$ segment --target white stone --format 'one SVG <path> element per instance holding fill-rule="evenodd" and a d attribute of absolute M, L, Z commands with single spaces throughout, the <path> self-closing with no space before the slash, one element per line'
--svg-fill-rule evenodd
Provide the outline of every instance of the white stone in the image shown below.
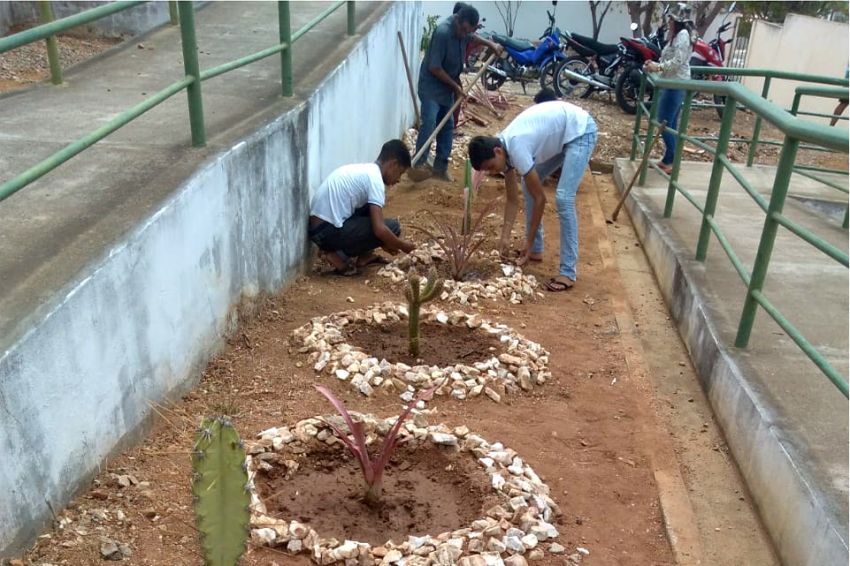
<path fill-rule="evenodd" d="M 517 554 L 518 555 L 513 555 L 505 559 L 504 562 L 505 566 L 527 566 L 527 562 L 524 557 Z"/>
<path fill-rule="evenodd" d="M 496 552 L 500 553 L 505 551 L 507 547 L 504 542 L 495 538 L 491 538 L 486 542 L 486 547 L 488 551 Z"/>
<path fill-rule="evenodd" d="M 501 490 L 505 484 L 505 480 L 499 473 L 491 475 L 491 479 L 492 487 L 496 490 Z"/>
<path fill-rule="evenodd" d="M 451 434 L 442 433 L 438 432 L 429 432 L 429 440 L 434 443 L 439 445 L 450 446 L 456 446 L 458 443 L 457 437 Z"/>
<path fill-rule="evenodd" d="M 334 373 L 337 378 L 341 380 L 347 380 L 350 374 L 351 373 L 347 370 L 343 369 L 337 369 Z"/>
<path fill-rule="evenodd" d="M 309 530 L 308 527 L 296 521 L 291 521 L 289 526 L 289 530 L 290 534 L 293 538 L 302 539 L 307 535 Z"/>
<path fill-rule="evenodd" d="M 339 559 L 348 559 L 356 557 L 359 553 L 358 543 L 347 539 L 343 544 L 337 547 L 333 550 L 333 554 Z"/>
<path fill-rule="evenodd" d="M 396 549 L 394 549 L 387 552 L 382 561 L 383 564 L 389 564 L 400 561 L 403 557 L 402 552 Z"/>
<path fill-rule="evenodd" d="M 521 541 L 526 548 L 527 549 L 533 549 L 538 545 L 538 541 L 537 537 L 533 534 L 528 534 L 522 537 L 521 536 Z"/>
<path fill-rule="evenodd" d="M 591 552 L 587 549 L 583 547 L 577 547 L 576 550 L 580 553 L 584 555 L 589 555 L 590 553 Z"/>
<path fill-rule="evenodd" d="M 514 536 L 506 536 L 503 541 L 506 548 L 510 551 L 519 554 L 523 554 L 526 550 L 523 544 L 519 538 Z"/>
<path fill-rule="evenodd" d="M 287 544 L 287 550 L 292 553 L 296 553 L 301 552 L 303 548 L 303 544 L 301 539 L 297 539 L 293 538 Z"/>
<path fill-rule="evenodd" d="M 552 554 L 556 554 L 556 555 L 565 553 L 566 548 L 561 545 L 557 543 L 552 543 L 549 547 L 549 552 Z"/>
<path fill-rule="evenodd" d="M 528 561 L 532 561 L 532 562 L 541 560 L 544 558 L 544 554 L 542 550 L 538 549 L 535 549 L 527 554 Z"/>
<path fill-rule="evenodd" d="M 258 529 L 253 529 L 251 532 L 252 543 L 258 545 L 272 545 L 276 538 L 277 534 L 275 530 L 271 528 L 262 528 Z"/>
<path fill-rule="evenodd" d="M 486 552 L 479 555 L 484 558 L 486 566 L 504 566 L 504 562 L 501 557 L 499 553 L 495 552 Z"/>

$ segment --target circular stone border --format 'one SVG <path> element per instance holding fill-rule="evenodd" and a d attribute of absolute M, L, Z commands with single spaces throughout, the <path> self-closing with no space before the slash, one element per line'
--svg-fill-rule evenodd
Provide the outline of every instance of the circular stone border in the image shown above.
<path fill-rule="evenodd" d="M 479 315 L 456 310 L 449 313 L 433 308 L 423 308 L 420 315 L 422 321 L 449 325 L 464 326 L 494 335 L 507 347 L 504 353 L 471 365 L 457 364 L 450 366 L 409 365 L 376 358 L 345 342 L 344 329 L 349 324 L 377 324 L 407 320 L 407 305 L 386 302 L 365 308 L 340 312 L 316 318 L 293 331 L 290 339 L 299 353 L 309 353 L 309 361 L 316 372 L 331 375 L 342 381 L 348 381 L 354 389 L 369 397 L 375 388 L 400 392 L 402 400 L 411 401 L 417 389 L 424 389 L 443 383 L 436 391 L 437 395 L 449 395 L 459 400 L 484 394 L 495 402 L 500 402 L 505 395 L 516 393 L 518 389 L 529 391 L 536 385 L 543 385 L 552 376 L 547 367 L 550 354 L 539 344 L 525 338 L 509 327 L 482 319 Z"/>
<path fill-rule="evenodd" d="M 293 427 L 271 428 L 260 433 L 257 440 L 248 443 L 247 465 L 251 498 L 251 539 L 254 544 L 286 548 L 291 553 L 309 552 L 316 563 L 325 565 L 343 561 L 352 565 L 394 564 L 403 559 L 405 566 L 445 565 L 480 566 L 495 564 L 517 565 L 526 563 L 524 555 L 535 561 L 543 557 L 542 542 L 556 538 L 559 533 L 551 521 L 562 513 L 550 495 L 550 489 L 517 453 L 499 443 L 490 443 L 464 426 L 452 429 L 442 424 L 429 426 L 424 421 L 426 411 L 420 411 L 400 428 L 397 442 L 419 448 L 427 442 L 446 450 L 470 453 L 488 476 L 490 487 L 501 501 L 470 525 L 434 536 L 410 536 L 402 544 L 390 541 L 378 547 L 355 541 L 324 538 L 307 524 L 270 517 L 255 487 L 256 474 L 261 470 L 268 471 L 280 465 L 287 467 L 287 479 L 300 469 L 296 457 L 307 455 L 315 448 L 332 446 L 346 450 L 327 422 L 348 430 L 339 415 L 313 417 L 300 421 Z M 363 422 L 369 444 L 387 433 L 398 417 L 381 419 L 369 414 L 351 413 L 353 419 Z M 564 548 L 553 542 L 549 552 L 562 553 Z"/>
<path fill-rule="evenodd" d="M 505 300 L 512 304 L 521 304 L 531 298 L 544 298 L 544 294 L 538 291 L 539 285 L 535 275 L 523 274 L 521 267 L 500 262 L 498 249 L 489 253 L 490 258 L 499 263 L 503 275 L 479 282 L 475 281 L 456 281 L 449 279 L 444 280 L 444 289 L 440 298 L 445 302 L 454 302 L 464 305 L 473 305 L 482 300 Z M 407 280 L 407 271 L 412 267 L 428 268 L 436 261 L 445 261 L 444 251 L 432 241 L 420 245 L 410 254 L 400 255 L 377 271 L 378 276 L 386 278 L 394 283 L 401 284 Z M 484 252 L 476 252 L 481 257 L 488 257 Z M 427 275 L 423 271 L 420 275 Z"/>

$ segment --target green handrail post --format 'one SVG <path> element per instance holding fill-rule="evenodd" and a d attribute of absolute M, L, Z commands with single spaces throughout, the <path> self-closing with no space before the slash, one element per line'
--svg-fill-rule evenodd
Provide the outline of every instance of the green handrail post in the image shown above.
<path fill-rule="evenodd" d="M 187 86 L 187 93 L 191 133 L 193 146 L 200 147 L 205 146 L 205 132 L 202 93 L 201 92 L 201 79 L 198 61 L 198 53 L 194 20 L 194 8 L 191 0 L 178 0 L 179 21 L 181 30 L 181 40 L 185 74 L 193 78 L 193 82 Z"/>
<path fill-rule="evenodd" d="M 646 140 L 644 144 L 644 157 L 647 157 L 651 151 L 652 140 L 654 135 L 655 124 L 653 123 L 657 117 L 659 102 L 661 95 L 660 89 L 655 87 L 653 91 L 653 98 L 650 110 L 647 127 Z M 639 186 L 645 186 L 646 176 L 648 166 L 648 159 L 646 159 L 640 173 L 638 183 Z"/>
<path fill-rule="evenodd" d="M 696 260 L 701 262 L 705 260 L 712 230 L 709 220 L 714 218 L 723 172 L 725 167 L 719 156 L 726 156 L 737 103 L 733 97 L 729 96 L 726 99 L 721 127 L 719 132 L 715 155 L 705 203 L 702 222 L 697 245 Z"/>
<path fill-rule="evenodd" d="M 279 38 L 281 45 L 286 44 L 287 47 L 281 51 L 281 82 L 282 96 L 289 97 L 293 96 L 292 55 L 291 31 L 290 12 L 290 4 L 288 0 L 278 2 L 279 34 Z"/>
<path fill-rule="evenodd" d="M 355 2 L 352 0 L 347 0 L 347 34 L 351 36 L 355 35 L 356 31 L 355 10 Z"/>
<path fill-rule="evenodd" d="M 58 48 L 57 39 L 55 35 L 51 35 L 45 39 L 52 84 L 57 85 L 62 84 L 63 80 L 61 65 Z M 41 23 L 46 24 L 54 21 L 54 17 L 52 7 L 49 1 L 45 0 L 39 0 L 38 5 Z"/>
<path fill-rule="evenodd" d="M 762 291 L 779 225 L 774 216 L 782 213 L 791 177 L 799 143 L 797 139 L 786 137 L 780 156 L 775 177 L 768 209 L 746 296 L 735 342 L 736 347 L 741 348 L 747 347 L 758 306 L 754 293 Z"/>
<path fill-rule="evenodd" d="M 799 106 L 801 101 L 802 93 L 796 91 L 790 111 L 791 115 L 797 115 L 799 110 Z"/>
<path fill-rule="evenodd" d="M 645 91 L 646 75 L 642 73 L 641 78 L 636 106 L 636 116 L 634 129 L 633 133 L 630 160 L 633 161 L 636 159 L 638 146 L 638 139 L 640 132 L 641 121 L 643 110 L 641 103 Z"/>
<path fill-rule="evenodd" d="M 176 0 L 168 0 L 169 13 L 170 25 L 177 25 L 179 22 L 178 9 Z"/>
<path fill-rule="evenodd" d="M 684 100 L 678 127 L 677 143 L 672 167 L 663 217 L 670 218 L 672 214 L 674 201 L 676 192 L 676 184 L 680 170 L 683 151 L 684 141 L 683 136 L 687 134 L 690 110 L 695 91 L 687 91 Z"/>
<path fill-rule="evenodd" d="M 747 167 L 751 167 L 754 161 L 760 133 L 762 118 L 761 116 L 757 116 L 755 122 L 747 159 Z M 771 81 L 771 77 L 765 77 L 761 97 L 767 101 Z"/>

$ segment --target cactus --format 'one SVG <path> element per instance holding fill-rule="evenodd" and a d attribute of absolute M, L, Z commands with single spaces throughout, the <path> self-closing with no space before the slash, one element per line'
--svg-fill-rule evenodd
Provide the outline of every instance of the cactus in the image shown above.
<path fill-rule="evenodd" d="M 197 434 L 192 457 L 193 473 L 193 483 L 192 488 L 197 527 L 200 533 L 205 565 L 210 566 L 235 566 L 244 551 L 249 528 L 250 512 L 250 497 L 244 450 L 238 434 L 228 419 L 221 417 L 205 419 Z"/>
<path fill-rule="evenodd" d="M 444 281 L 437 278 L 436 270 L 432 267 L 428 275 L 425 287 L 421 287 L 421 277 L 412 269 L 408 277 L 408 287 L 404 290 L 408 304 L 409 324 L 409 352 L 411 356 L 418 357 L 420 352 L 420 309 L 422 304 L 432 300 L 441 294 L 443 287 Z"/>
<path fill-rule="evenodd" d="M 461 234 L 466 235 L 470 233 L 472 229 L 472 220 L 473 198 L 474 193 L 472 179 L 472 169 L 470 160 L 468 158 L 466 162 L 464 188 L 464 213 Z"/>

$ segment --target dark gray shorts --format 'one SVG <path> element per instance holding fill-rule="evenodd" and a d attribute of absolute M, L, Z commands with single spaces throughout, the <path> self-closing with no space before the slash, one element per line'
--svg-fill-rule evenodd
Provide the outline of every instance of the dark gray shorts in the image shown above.
<path fill-rule="evenodd" d="M 309 229 L 308 233 L 309 239 L 323 251 L 342 251 L 347 257 L 355 257 L 364 255 L 381 246 L 382 242 L 375 236 L 369 212 L 369 204 L 358 209 L 338 228 L 328 222 L 324 222 Z M 397 237 L 401 234 L 400 225 L 397 219 L 387 218 L 384 223 Z"/>

